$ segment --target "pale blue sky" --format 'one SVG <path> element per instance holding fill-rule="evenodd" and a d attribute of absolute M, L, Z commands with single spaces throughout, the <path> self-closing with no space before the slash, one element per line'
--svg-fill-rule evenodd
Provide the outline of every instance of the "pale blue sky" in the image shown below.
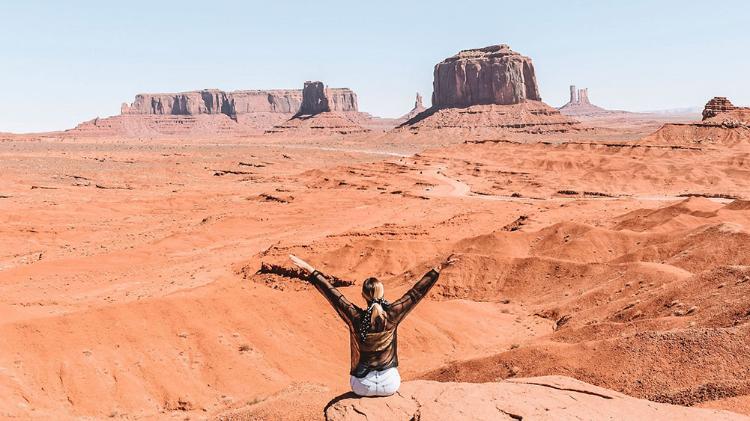
<path fill-rule="evenodd" d="M 463 49 L 503 43 L 534 60 L 543 100 L 557 107 L 567 100 L 569 83 L 588 88 L 591 101 L 608 108 L 638 110 L 701 106 L 714 95 L 728 96 L 736 104 L 750 105 L 750 0 L 696 1 L 454 1 L 239 1 L 68 1 L 0 0 L 0 80 L 3 96 L 0 106 L 0 131 L 32 131 L 64 129 L 91 118 L 118 114 L 121 102 L 131 102 L 136 93 L 184 91 L 206 88 L 241 89 L 299 88 L 305 80 L 321 80 L 333 87 L 349 87 L 358 92 L 361 110 L 384 116 L 397 116 L 408 111 L 418 90 L 430 101 L 433 64 Z"/>

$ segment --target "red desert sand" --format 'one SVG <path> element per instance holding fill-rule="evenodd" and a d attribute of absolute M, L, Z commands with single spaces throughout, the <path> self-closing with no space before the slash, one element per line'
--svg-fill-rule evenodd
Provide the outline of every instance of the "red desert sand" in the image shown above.
<path fill-rule="evenodd" d="M 302 115 L 302 91 L 278 91 L 278 108 L 238 112 L 221 106 L 228 92 L 190 93 L 162 97 L 162 107 L 184 107 L 182 115 L 161 115 L 129 104 L 120 116 L 84 124 L 67 132 L 0 136 L 0 418 L 255 419 L 748 419 L 750 404 L 750 133 L 743 109 L 712 107 L 716 115 L 672 117 L 626 113 L 607 113 L 578 122 L 540 101 L 531 60 L 501 46 L 466 51 L 439 64 L 440 99 L 448 104 L 394 121 L 378 119 L 357 110 L 355 94 L 314 84 L 306 86 L 324 106 Z M 344 294 L 361 306 L 361 281 L 372 275 L 384 280 L 387 298 L 396 299 L 433 265 L 453 253 L 459 258 L 400 328 L 400 369 L 404 382 L 397 396 L 357 400 L 349 392 L 349 334 L 329 305 L 286 258 L 295 253 L 338 280 Z M 470 65 L 504 72 L 524 87 L 504 86 L 471 104 L 446 85 L 451 73 Z M 251 102 L 255 91 L 232 93 Z"/>

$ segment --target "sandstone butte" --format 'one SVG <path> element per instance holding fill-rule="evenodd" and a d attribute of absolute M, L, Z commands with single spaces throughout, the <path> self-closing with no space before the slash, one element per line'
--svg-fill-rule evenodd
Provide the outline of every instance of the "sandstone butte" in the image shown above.
<path fill-rule="evenodd" d="M 357 97 L 352 91 L 350 95 L 339 95 L 339 91 L 328 88 L 321 81 L 306 81 L 302 91 L 303 96 L 300 110 L 288 120 L 266 131 L 267 134 L 327 135 L 334 134 L 344 135 L 368 132 L 370 130 L 362 127 L 361 123 L 371 119 L 370 115 L 358 111 Z"/>
<path fill-rule="evenodd" d="M 533 65 L 531 59 L 511 50 L 509 46 L 503 44 L 476 49 L 465 50 L 436 64 L 434 70 L 432 105 L 429 109 L 414 116 L 399 127 L 415 133 L 424 130 L 429 131 L 451 129 L 455 131 L 485 131 L 495 133 L 499 131 L 539 134 L 546 133 L 561 133 L 579 130 L 577 122 L 563 115 L 557 110 L 542 102 Z"/>
<path fill-rule="evenodd" d="M 476 49 L 464 50 L 455 55 L 444 60 L 436 65 L 434 69 L 433 95 L 432 102 L 434 107 L 463 107 L 493 104 L 504 105 L 517 104 L 526 100 L 541 101 L 533 64 L 531 59 L 511 50 L 508 45 L 502 44 Z"/>
<path fill-rule="evenodd" d="M 330 421 L 366 420 L 370 421 L 411 420 L 429 421 L 434 420 L 658 420 L 748 420 L 745 416 L 732 412 L 709 409 L 694 408 L 658 403 L 632 397 L 567 377 L 553 376 L 521 378 L 491 383 L 444 383 L 420 380 L 404 383 L 397 394 L 384 398 L 358 398 L 350 394 L 345 395 L 331 401 L 325 410 L 325 420 Z"/>

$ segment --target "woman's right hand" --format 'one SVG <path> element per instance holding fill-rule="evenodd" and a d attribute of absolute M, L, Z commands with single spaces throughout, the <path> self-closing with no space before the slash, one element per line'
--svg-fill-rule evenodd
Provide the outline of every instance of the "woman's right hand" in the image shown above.
<path fill-rule="evenodd" d="M 289 257 L 295 265 L 308 272 L 309 273 L 311 273 L 315 271 L 314 267 L 298 257 L 290 254 Z"/>

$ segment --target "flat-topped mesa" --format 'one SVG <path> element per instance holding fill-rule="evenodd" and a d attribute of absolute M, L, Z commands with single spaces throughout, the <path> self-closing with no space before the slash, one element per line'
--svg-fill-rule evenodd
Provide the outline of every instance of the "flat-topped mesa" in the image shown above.
<path fill-rule="evenodd" d="M 542 102 L 537 85 L 534 68 L 531 59 L 514 52 L 506 45 L 498 45 L 477 49 L 465 50 L 438 63 L 434 69 L 434 87 L 432 107 L 411 117 L 396 129 L 406 129 L 415 134 L 421 131 L 451 131 L 456 134 L 479 137 L 497 135 L 500 131 L 534 135 L 549 133 L 563 133 L 582 130 L 578 122 L 562 115 L 558 110 Z"/>
<path fill-rule="evenodd" d="M 125 104 L 121 107 L 121 115 L 181 115 L 224 114 L 231 117 L 248 113 L 271 113 L 294 114 L 299 110 L 302 102 L 302 92 L 298 90 L 262 90 L 226 91 L 211 89 L 177 93 L 147 94 L 140 94 L 135 97 L 135 101 L 131 105 Z"/>
<path fill-rule="evenodd" d="M 703 120 L 706 120 L 724 112 L 734 111 L 738 108 L 733 105 L 730 100 L 725 97 L 714 97 L 706 103 L 702 114 Z"/>
<path fill-rule="evenodd" d="M 511 50 L 508 45 L 502 44 L 476 49 L 464 50 L 455 55 L 444 60 L 434 67 L 434 90 L 432 99 L 433 107 L 439 108 L 452 107 L 466 107 L 474 105 L 506 105 L 517 104 L 527 100 L 541 101 L 533 64 L 531 59 Z"/>
<path fill-rule="evenodd" d="M 313 115 L 325 112 L 337 111 L 338 112 L 358 112 L 357 96 L 353 91 L 347 88 L 329 88 L 319 81 L 306 81 L 302 91 L 302 103 L 297 115 Z"/>

